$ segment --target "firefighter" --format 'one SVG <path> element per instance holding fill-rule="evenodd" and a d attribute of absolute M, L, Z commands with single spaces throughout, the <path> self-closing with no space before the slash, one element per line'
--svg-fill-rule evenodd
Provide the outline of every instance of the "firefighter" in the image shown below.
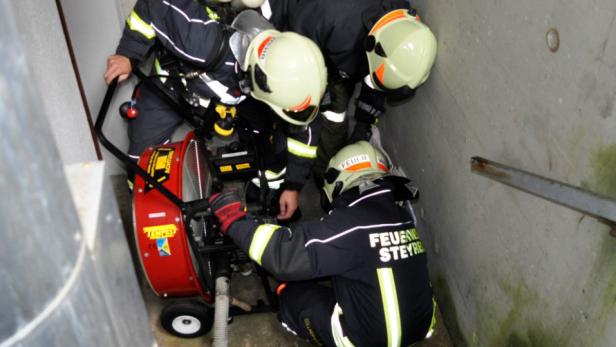
<path fill-rule="evenodd" d="M 255 131 L 260 135 L 255 139 L 261 142 L 261 148 L 269 148 L 265 156 L 267 170 L 265 174 L 269 182 L 270 188 L 277 189 L 280 194 L 278 208 L 278 220 L 299 219 L 298 200 L 299 193 L 309 177 L 313 161 L 316 157 L 319 132 L 319 125 L 314 120 L 318 114 L 320 102 L 326 88 L 327 72 L 322 54 L 314 42 L 305 37 L 293 32 L 278 32 L 264 18 L 254 11 L 244 11 L 237 17 L 232 26 L 236 31 L 231 38 L 231 47 L 242 64 L 243 77 L 240 83 L 245 90 L 249 91 L 250 97 L 238 106 L 238 120 L 241 126 L 240 136 L 249 142 Z M 260 187 L 260 181 L 255 178 L 254 183 Z"/>
<path fill-rule="evenodd" d="M 372 126 L 384 111 L 386 98 L 392 103 L 400 102 L 412 96 L 414 92 L 428 77 L 436 55 L 436 39 L 428 27 L 421 22 L 415 10 L 404 0 L 318 0 L 308 1 L 286 0 L 264 0 L 259 8 L 262 14 L 272 22 L 277 29 L 297 32 L 315 41 L 324 54 L 329 73 L 328 79 L 329 103 L 322 108 L 323 123 L 316 162 L 313 170 L 319 186 L 329 158 L 347 142 L 346 110 L 356 83 L 361 81 L 361 89 L 356 103 L 355 116 L 356 125 L 351 135 L 351 142 L 370 139 Z"/>
<path fill-rule="evenodd" d="M 108 57 L 104 79 L 108 84 L 117 77 L 119 82 L 126 80 L 131 74 L 133 65 L 146 61 L 151 53 L 155 54 L 153 73 L 157 75 L 171 75 L 170 79 L 162 77 L 160 81 L 165 84 L 166 90 L 177 98 L 190 98 L 200 106 L 208 107 L 212 99 L 227 105 L 236 105 L 244 98 L 239 89 L 234 56 L 228 48 L 228 38 L 230 34 L 219 21 L 219 16 L 212 6 L 205 6 L 193 0 L 177 0 L 172 2 L 149 0 L 138 0 L 128 18 L 121 38 L 115 54 Z M 158 94 L 156 88 L 145 82 L 140 88 L 135 101 L 140 114 L 128 124 L 129 145 L 128 154 L 135 162 L 148 146 L 169 142 L 173 131 L 184 121 L 173 106 Z M 206 71 L 195 78 L 181 80 L 174 77 L 195 71 Z"/>
<path fill-rule="evenodd" d="M 213 103 L 235 108 L 249 93 L 253 98 L 261 101 L 284 121 L 299 128 L 286 134 L 288 152 L 301 154 L 298 160 L 290 155 L 283 176 L 286 180 L 280 195 L 280 219 L 289 219 L 297 208 L 298 193 L 310 170 L 310 164 L 305 162 L 304 158 L 310 159 L 316 151 L 316 139 L 308 125 L 315 117 L 326 83 L 326 72 L 322 55 L 314 43 L 308 39 L 295 33 L 275 31 L 271 26 L 238 38 L 247 39 L 232 47 L 231 38 L 237 30 L 220 22 L 221 17 L 214 9 L 221 8 L 210 2 L 206 5 L 192 0 L 178 0 L 170 2 L 158 0 L 138 0 L 128 19 L 116 53 L 108 58 L 105 79 L 108 84 L 117 77 L 120 82 L 129 77 L 134 64 L 145 61 L 151 51 L 155 50 L 154 73 L 167 92 L 197 108 L 207 108 Z M 140 114 L 128 124 L 129 145 L 128 154 L 135 162 L 148 146 L 168 142 L 173 132 L 184 121 L 173 105 L 159 95 L 158 89 L 145 82 L 139 89 L 135 102 Z M 250 118 L 250 102 L 237 111 L 244 120 Z"/>
<path fill-rule="evenodd" d="M 227 235 L 256 262 L 284 283 L 276 288 L 280 298 L 279 320 L 286 329 L 318 345 L 334 346 L 407 346 L 430 336 L 434 327 L 436 306 L 429 281 L 426 252 L 417 232 L 414 215 L 408 201 L 413 196 L 404 184 L 409 181 L 389 174 L 391 166 L 384 155 L 365 141 L 360 141 L 342 148 L 329 162 L 324 189 L 325 200 L 332 205 L 329 214 L 317 221 L 298 223 L 292 228 L 271 224 L 261 224 L 252 216 L 245 214 L 237 192 L 223 192 L 210 197 L 210 204 L 220 223 L 220 230 Z M 331 287 L 319 284 L 314 280 L 331 276 Z"/>

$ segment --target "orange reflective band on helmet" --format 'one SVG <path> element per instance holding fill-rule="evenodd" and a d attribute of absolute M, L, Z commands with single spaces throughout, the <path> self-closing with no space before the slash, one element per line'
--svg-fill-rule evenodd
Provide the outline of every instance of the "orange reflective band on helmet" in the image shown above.
<path fill-rule="evenodd" d="M 309 94 L 304 101 L 300 104 L 294 107 L 288 109 L 291 111 L 296 112 L 297 112 L 305 110 L 309 105 L 310 107 L 311 97 Z"/>
<path fill-rule="evenodd" d="M 316 106 L 312 105 L 308 105 L 308 107 L 301 111 L 296 111 L 289 109 L 285 109 L 283 110 L 284 114 L 290 117 L 295 120 L 302 122 L 304 122 L 310 120 L 315 117 L 317 113 L 319 108 Z"/>
<path fill-rule="evenodd" d="M 353 172 L 358 171 L 364 169 L 370 168 L 372 167 L 371 162 L 367 161 L 365 162 L 361 162 L 350 166 L 345 169 L 345 171 L 349 171 Z"/>
<path fill-rule="evenodd" d="M 262 59 L 262 55 L 264 52 L 265 48 L 271 41 L 273 37 L 271 36 L 266 37 L 263 41 L 259 46 L 257 51 L 259 59 Z"/>
<path fill-rule="evenodd" d="M 384 72 L 385 66 L 383 62 L 377 69 L 376 68 L 375 74 L 378 79 L 380 83 L 384 85 Z"/>
<path fill-rule="evenodd" d="M 407 10 L 403 9 L 399 9 L 401 10 L 396 10 L 389 13 L 384 16 L 374 25 L 369 34 L 373 34 L 374 33 L 387 24 L 395 20 L 406 17 L 407 13 Z"/>

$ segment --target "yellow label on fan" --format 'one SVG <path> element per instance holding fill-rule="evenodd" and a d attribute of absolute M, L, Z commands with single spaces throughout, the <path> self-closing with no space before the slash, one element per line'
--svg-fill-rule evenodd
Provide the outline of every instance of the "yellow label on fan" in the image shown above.
<path fill-rule="evenodd" d="M 144 232 L 148 237 L 148 238 L 154 240 L 154 239 L 169 238 L 173 237 L 177 233 L 177 228 L 175 224 L 166 224 L 168 225 L 163 225 L 147 227 L 142 228 Z"/>
<path fill-rule="evenodd" d="M 220 172 L 228 172 L 233 171 L 233 167 L 230 165 L 225 165 L 227 166 L 222 166 L 219 168 Z"/>
<path fill-rule="evenodd" d="M 243 163 L 241 164 L 237 164 L 236 167 L 237 170 L 249 169 L 251 167 L 249 163 Z"/>

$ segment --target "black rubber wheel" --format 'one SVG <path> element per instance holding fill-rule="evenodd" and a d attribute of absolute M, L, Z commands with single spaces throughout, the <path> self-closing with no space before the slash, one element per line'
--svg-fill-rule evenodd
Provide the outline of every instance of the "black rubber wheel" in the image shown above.
<path fill-rule="evenodd" d="M 161 325 L 166 331 L 175 336 L 185 338 L 192 338 L 201 336 L 207 334 L 212 327 L 214 319 L 214 312 L 202 303 L 190 301 L 172 303 L 164 307 L 160 315 Z"/>

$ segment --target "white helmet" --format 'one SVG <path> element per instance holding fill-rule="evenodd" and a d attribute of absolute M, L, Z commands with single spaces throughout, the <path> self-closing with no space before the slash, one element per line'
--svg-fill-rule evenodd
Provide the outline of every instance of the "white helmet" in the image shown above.
<path fill-rule="evenodd" d="M 323 189 L 329 203 L 340 194 L 354 187 L 358 186 L 363 182 L 372 181 L 388 174 L 390 170 L 391 166 L 387 158 L 382 152 L 365 141 L 360 141 L 343 148 L 335 155 L 330 160 L 326 171 Z"/>
<path fill-rule="evenodd" d="M 369 65 L 371 82 L 376 86 L 385 91 L 389 91 L 407 87 L 413 90 L 427 80 L 436 56 L 437 42 L 433 33 L 419 18 L 414 10 L 399 9 L 392 11 L 381 17 L 373 27 L 366 38 L 365 44 Z"/>
<path fill-rule="evenodd" d="M 294 32 L 280 32 L 276 30 L 270 29 L 262 32 L 252 39 L 246 52 L 242 68 L 247 74 L 247 81 L 253 97 L 268 104 L 281 118 L 292 124 L 301 126 L 309 124 L 318 115 L 318 108 L 326 87 L 327 77 L 327 71 L 322 53 L 316 44 L 309 39 Z"/>

